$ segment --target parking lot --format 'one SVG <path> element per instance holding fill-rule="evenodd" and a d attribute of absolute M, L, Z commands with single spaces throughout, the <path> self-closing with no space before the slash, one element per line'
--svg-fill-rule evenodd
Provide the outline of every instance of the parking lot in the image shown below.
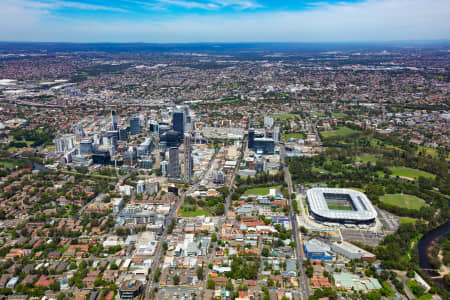
<path fill-rule="evenodd" d="M 384 228 L 385 231 L 394 232 L 398 229 L 399 225 L 399 221 L 398 217 L 378 208 L 376 208 L 378 214 L 378 218 L 381 222 L 383 224 Z"/>
<path fill-rule="evenodd" d="M 359 242 L 373 247 L 377 246 L 384 238 L 386 234 L 382 232 L 374 232 L 366 230 L 360 229 L 352 229 L 342 228 L 341 231 L 344 240 Z"/>

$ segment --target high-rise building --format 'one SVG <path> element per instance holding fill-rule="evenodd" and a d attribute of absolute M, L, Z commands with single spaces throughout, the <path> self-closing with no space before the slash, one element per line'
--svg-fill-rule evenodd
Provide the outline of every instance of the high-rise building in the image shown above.
<path fill-rule="evenodd" d="M 254 129 L 249 129 L 248 132 L 248 149 L 253 149 L 254 147 L 255 132 Z"/>
<path fill-rule="evenodd" d="M 168 176 L 169 164 L 166 160 L 165 160 L 161 162 L 160 167 L 161 171 L 161 175 L 165 177 Z"/>
<path fill-rule="evenodd" d="M 272 127 L 274 123 L 274 119 L 272 117 L 266 116 L 264 118 L 264 127 L 272 128 L 270 127 Z"/>
<path fill-rule="evenodd" d="M 75 142 L 74 144 L 75 139 L 75 135 L 71 134 L 67 134 L 55 139 L 56 151 L 56 153 L 64 153 L 68 152 L 74 148 L 75 146 Z"/>
<path fill-rule="evenodd" d="M 275 143 L 278 143 L 280 139 L 280 128 L 279 126 L 275 126 L 273 132 L 273 138 Z"/>
<path fill-rule="evenodd" d="M 143 180 L 139 180 L 137 183 L 136 189 L 137 193 L 137 194 L 141 194 L 145 193 L 146 189 L 146 186 L 144 181 Z"/>
<path fill-rule="evenodd" d="M 137 117 L 133 117 L 135 118 L 130 119 L 130 131 L 131 135 L 135 135 L 140 133 L 140 119 Z"/>
<path fill-rule="evenodd" d="M 185 181 L 189 183 L 192 176 L 193 168 L 192 147 L 192 137 L 191 133 L 185 133 L 184 136 L 184 163 L 185 163 L 184 167 L 184 171 Z"/>
<path fill-rule="evenodd" d="M 216 184 L 220 185 L 224 185 L 226 181 L 226 177 L 223 171 L 214 171 L 213 174 L 213 183 Z"/>
<path fill-rule="evenodd" d="M 185 127 L 185 119 L 184 112 L 176 111 L 175 110 L 172 114 L 172 124 L 173 130 L 177 132 L 182 136 L 184 135 Z"/>
<path fill-rule="evenodd" d="M 180 177 L 181 173 L 180 165 L 179 160 L 179 150 L 177 147 L 173 147 L 169 149 L 169 176 L 175 178 L 176 178 Z"/>
<path fill-rule="evenodd" d="M 128 139 L 128 133 L 126 129 L 124 128 L 120 128 L 119 131 L 119 140 L 122 141 L 127 141 Z"/>
<path fill-rule="evenodd" d="M 118 129 L 117 120 L 116 112 L 117 111 L 113 110 L 111 112 L 111 130 L 117 131 L 116 130 Z"/>
<path fill-rule="evenodd" d="M 81 140 L 79 150 L 80 155 L 86 155 L 91 154 L 93 150 L 92 141 L 91 139 L 83 139 L 85 140 Z"/>

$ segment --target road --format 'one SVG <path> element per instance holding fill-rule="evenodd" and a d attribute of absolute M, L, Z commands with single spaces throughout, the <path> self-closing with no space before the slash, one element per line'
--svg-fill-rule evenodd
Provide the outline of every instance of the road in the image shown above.
<path fill-rule="evenodd" d="M 160 242 L 157 247 L 149 274 L 149 279 L 146 286 L 145 291 L 145 300 L 151 300 L 151 292 L 153 287 L 154 281 L 154 271 L 159 267 L 162 254 L 163 253 L 162 248 L 163 241 L 167 241 L 168 229 L 169 225 L 171 224 L 172 220 L 176 219 L 176 213 L 178 209 L 183 202 L 186 195 L 198 188 L 199 184 L 203 178 L 207 175 L 210 168 L 216 156 L 217 151 L 215 151 L 210 160 L 208 166 L 202 174 L 195 179 L 195 183 L 187 190 L 182 193 L 179 198 L 177 202 L 170 210 L 165 222 L 164 230 L 160 238 Z"/>
<path fill-rule="evenodd" d="M 305 272 L 304 261 L 302 250 L 302 243 L 299 237 L 296 215 L 293 206 L 293 200 L 291 196 L 293 192 L 291 176 L 289 170 L 285 161 L 285 151 L 284 146 L 281 151 L 281 158 L 283 166 L 285 177 L 285 181 L 288 186 L 289 198 L 290 212 L 289 216 L 291 223 L 293 231 L 294 241 L 296 246 L 295 248 L 296 256 L 299 266 L 300 275 L 299 279 L 300 279 L 301 298 L 304 300 L 308 299 L 310 294 L 309 290 L 308 279 Z"/>
<path fill-rule="evenodd" d="M 241 150 L 241 154 L 233 171 L 232 179 L 231 180 L 229 186 L 228 195 L 226 199 L 225 208 L 225 218 L 227 221 L 228 217 L 228 211 L 230 207 L 231 203 L 231 196 L 234 191 L 234 183 L 237 171 L 239 170 L 240 161 L 241 161 L 246 145 L 247 141 L 247 137 L 242 140 Z"/>

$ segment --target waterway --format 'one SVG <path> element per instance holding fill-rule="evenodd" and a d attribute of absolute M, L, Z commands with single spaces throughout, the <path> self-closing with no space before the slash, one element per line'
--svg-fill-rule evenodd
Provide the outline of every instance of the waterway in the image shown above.
<path fill-rule="evenodd" d="M 450 224 L 448 220 L 447 223 L 444 224 L 432 231 L 423 236 L 423 238 L 419 241 L 418 245 L 419 257 L 419 264 L 421 268 L 426 269 L 431 269 L 432 267 L 429 262 L 427 255 L 427 252 L 429 247 L 433 241 L 442 236 L 450 230 Z"/>

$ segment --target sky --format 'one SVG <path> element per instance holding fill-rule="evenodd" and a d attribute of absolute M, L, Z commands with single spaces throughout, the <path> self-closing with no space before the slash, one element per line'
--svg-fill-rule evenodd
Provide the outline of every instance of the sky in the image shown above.
<path fill-rule="evenodd" d="M 0 0 L 0 41 L 85 42 L 156 42 L 160 43 L 179 42 L 187 43 L 192 42 L 331 42 L 433 40 L 450 40 L 450 0 Z"/>

